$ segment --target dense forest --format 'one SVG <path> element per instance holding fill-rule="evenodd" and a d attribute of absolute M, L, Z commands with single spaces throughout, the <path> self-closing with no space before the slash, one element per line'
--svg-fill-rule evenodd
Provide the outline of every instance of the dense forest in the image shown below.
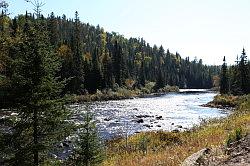
<path fill-rule="evenodd" d="M 243 49 L 240 57 L 237 56 L 236 63 L 235 65 L 232 65 L 228 67 L 226 61 L 226 57 L 224 56 L 223 60 L 223 64 L 221 68 L 220 81 L 220 93 L 223 94 L 229 94 L 238 95 L 249 94 L 250 92 L 250 62 L 247 58 L 246 52 L 244 48 Z"/>
<path fill-rule="evenodd" d="M 60 71 L 57 72 L 57 76 L 66 81 L 66 85 L 63 92 L 73 94 L 95 93 L 97 89 L 102 90 L 116 87 L 127 86 L 133 88 L 139 88 L 145 86 L 145 82 L 156 82 L 156 89 L 161 88 L 167 85 L 171 86 L 175 85 L 181 88 L 212 88 L 212 76 L 218 74 L 219 67 L 203 65 L 202 60 L 195 59 L 191 61 L 188 57 L 184 59 L 177 53 L 173 54 L 168 49 L 164 50 L 163 46 L 157 47 L 155 44 L 152 48 L 143 38 L 132 38 L 128 39 L 114 32 L 110 33 L 105 31 L 99 25 L 95 27 L 91 25 L 80 22 L 77 11 L 74 19 L 69 19 L 64 15 L 61 17 L 56 17 L 53 13 L 45 19 L 42 15 L 39 22 L 43 27 L 43 32 L 48 34 L 48 46 L 52 48 L 54 53 L 60 59 L 61 65 Z M 20 15 L 12 19 L 2 13 L 0 20 L 1 44 L 1 59 L 0 63 L 1 67 L 1 77 L 7 79 L 11 77 L 11 71 L 9 60 L 17 58 L 15 51 L 12 51 L 15 42 L 24 42 L 22 36 L 27 30 L 27 26 L 34 27 L 36 16 L 27 12 L 25 15 Z"/>

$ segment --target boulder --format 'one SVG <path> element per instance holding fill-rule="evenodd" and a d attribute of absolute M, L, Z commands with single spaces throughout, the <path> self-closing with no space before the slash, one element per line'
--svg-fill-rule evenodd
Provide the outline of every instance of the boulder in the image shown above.
<path fill-rule="evenodd" d="M 135 121 L 138 123 L 143 123 L 145 121 L 143 119 L 139 119 Z"/>
<path fill-rule="evenodd" d="M 156 116 L 157 121 L 158 120 L 160 120 L 164 117 L 160 116 Z"/>
<path fill-rule="evenodd" d="M 209 148 L 205 148 L 203 149 L 202 149 L 199 151 L 193 154 L 184 160 L 184 162 L 180 165 L 183 166 L 195 166 L 200 165 L 199 162 L 205 154 L 209 154 L 211 150 Z"/>
<path fill-rule="evenodd" d="M 110 118 L 104 118 L 104 121 L 110 121 L 112 119 Z"/>
<path fill-rule="evenodd" d="M 173 133 L 176 133 L 181 132 L 177 129 L 172 130 Z"/>
<path fill-rule="evenodd" d="M 184 128 L 180 125 L 175 126 L 178 128 Z"/>
<path fill-rule="evenodd" d="M 148 124 L 147 124 L 142 125 L 149 128 L 152 127 Z"/>

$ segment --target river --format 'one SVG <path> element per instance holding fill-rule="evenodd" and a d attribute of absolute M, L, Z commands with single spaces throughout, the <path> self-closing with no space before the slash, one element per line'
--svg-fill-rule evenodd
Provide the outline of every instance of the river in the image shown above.
<path fill-rule="evenodd" d="M 213 100 L 216 93 L 205 90 L 193 90 L 183 89 L 178 93 L 169 93 L 164 95 L 141 98 L 130 99 L 111 101 L 92 102 L 85 104 L 75 104 L 70 106 L 70 108 L 79 112 L 86 110 L 86 107 L 94 113 L 94 117 L 97 123 L 97 127 L 102 138 L 107 139 L 114 137 L 129 135 L 144 131 L 156 131 L 161 130 L 168 131 L 189 129 L 196 125 L 199 125 L 201 121 L 205 119 L 225 117 L 230 112 L 222 109 L 203 107 L 201 105 Z M 81 121 L 82 117 L 75 115 L 75 120 Z"/>

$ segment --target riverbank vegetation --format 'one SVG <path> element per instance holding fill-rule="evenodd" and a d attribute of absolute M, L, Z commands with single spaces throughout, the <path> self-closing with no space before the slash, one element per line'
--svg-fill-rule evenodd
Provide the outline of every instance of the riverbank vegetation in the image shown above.
<path fill-rule="evenodd" d="M 214 97 L 214 100 L 208 103 L 203 105 L 203 106 L 207 107 L 222 108 L 222 109 L 225 108 L 232 108 L 236 106 L 240 101 L 239 100 L 239 96 L 236 96 L 224 94 L 225 95 L 218 95 Z"/>
<path fill-rule="evenodd" d="M 76 95 L 72 95 L 68 97 L 70 99 L 68 99 L 70 103 L 77 103 L 93 101 L 97 101 L 116 100 L 127 99 L 132 98 L 143 97 L 147 97 L 157 95 L 165 94 L 171 92 L 179 92 L 179 88 L 176 86 L 168 86 L 170 85 L 165 86 L 162 88 L 158 89 L 154 89 L 155 82 L 150 82 L 148 83 L 146 83 L 145 87 L 143 87 L 139 89 L 138 88 L 132 89 L 125 87 L 118 88 L 114 90 L 110 89 L 106 90 L 99 91 L 101 90 L 97 90 L 97 92 L 93 94 Z"/>
<path fill-rule="evenodd" d="M 222 119 L 213 119 L 209 121 L 205 121 L 200 125 L 188 131 L 175 133 L 171 132 L 165 132 L 161 131 L 141 133 L 134 135 L 126 139 L 119 139 L 108 142 L 107 147 L 107 159 L 101 165 L 126 165 L 130 166 L 141 165 L 149 166 L 154 165 L 163 165 L 174 166 L 179 165 L 183 162 L 185 158 L 198 151 L 204 148 L 214 148 L 227 145 L 230 142 L 244 136 L 245 134 L 250 132 L 250 95 L 246 95 L 244 96 L 237 97 L 237 105 L 231 96 L 216 97 L 214 102 L 217 106 L 218 98 L 220 98 L 230 101 L 231 105 L 235 105 L 235 109 L 229 117 Z"/>

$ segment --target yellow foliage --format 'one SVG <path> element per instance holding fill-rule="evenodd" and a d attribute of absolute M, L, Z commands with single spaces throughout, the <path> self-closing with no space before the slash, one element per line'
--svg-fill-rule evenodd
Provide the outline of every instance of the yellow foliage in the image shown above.
<path fill-rule="evenodd" d="M 215 87 L 219 87 L 220 82 L 220 78 L 217 74 L 216 76 L 213 76 L 213 86 Z"/>
<path fill-rule="evenodd" d="M 152 59 L 150 56 L 145 56 L 144 59 L 146 63 L 150 63 Z"/>
<path fill-rule="evenodd" d="M 125 82 L 126 87 L 128 88 L 132 88 L 135 83 L 136 82 L 132 79 L 126 79 Z"/>
<path fill-rule="evenodd" d="M 11 19 L 7 16 L 2 16 L 0 19 L 0 24 L 3 25 L 3 28 L 6 29 L 8 28 L 10 23 L 11 23 Z"/>
<path fill-rule="evenodd" d="M 59 56 L 65 59 L 71 59 L 72 57 L 72 52 L 71 48 L 67 45 L 66 44 L 62 44 L 58 49 L 57 52 Z"/>
<path fill-rule="evenodd" d="M 90 53 L 88 51 L 86 54 L 85 52 L 84 59 L 87 61 L 91 61 L 92 59 L 92 57 Z"/>

